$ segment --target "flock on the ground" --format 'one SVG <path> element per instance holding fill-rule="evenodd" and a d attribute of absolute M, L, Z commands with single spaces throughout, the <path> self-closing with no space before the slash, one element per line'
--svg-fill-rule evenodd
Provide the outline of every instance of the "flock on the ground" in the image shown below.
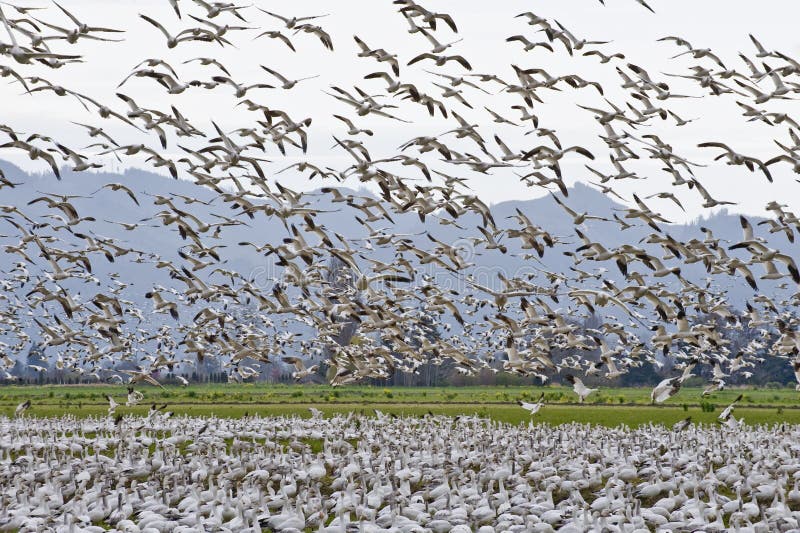
<path fill-rule="evenodd" d="M 679 423 L 673 428 L 654 426 L 608 428 L 577 424 L 512 426 L 471 416 L 396 417 L 385 414 L 266 418 L 250 416 L 241 419 L 170 417 L 156 410 L 146 417 L 98 418 L 0 418 L 0 531 L 102 532 L 109 529 L 125 532 L 255 531 L 394 532 L 496 532 L 797 531 L 800 526 L 800 432 L 799 426 L 708 426 Z"/>
<path fill-rule="evenodd" d="M 24 155 L 49 166 L 54 184 L 65 166 L 76 172 L 101 170 L 108 158 L 140 157 L 146 165 L 215 192 L 211 216 L 196 216 L 197 199 L 187 195 L 149 196 L 133 181 L 107 183 L 97 195 L 140 208 L 143 219 L 115 221 L 122 234 L 153 224 L 182 239 L 174 257 L 162 257 L 96 231 L 91 199 L 45 190 L 28 205 L 2 205 L 2 190 L 19 187 L 18 176 L 0 175 L 0 232 L 4 237 L 0 306 L 2 379 L 13 380 L 12 365 L 39 338 L 58 368 L 100 381 L 120 378 L 110 367 L 126 359 L 125 383 L 158 382 L 154 376 L 210 358 L 221 358 L 233 380 L 247 380 L 283 357 L 301 380 L 325 364 L 331 384 L 348 384 L 446 362 L 467 375 L 490 366 L 487 354 L 503 351 L 502 370 L 547 380 L 560 373 L 582 400 L 591 392 L 583 375 L 616 378 L 646 363 L 675 369 L 652 393 L 659 403 L 675 393 L 696 368 L 712 367 L 711 391 L 724 387 L 729 375 L 740 378 L 768 353 L 800 371 L 798 322 L 791 290 L 800 280 L 793 256 L 767 245 L 766 235 L 794 243 L 800 220 L 788 206 L 776 200 L 765 206 L 771 217 L 757 224 L 742 216 L 740 241 L 724 243 L 709 230 L 683 239 L 673 238 L 658 205 L 700 200 L 704 211 L 731 203 L 710 193 L 703 179 L 713 165 L 732 165 L 742 187 L 788 187 L 800 169 L 800 126 L 778 106 L 800 93 L 800 61 L 754 35 L 744 36 L 741 52 L 733 59 L 675 35 L 659 38 L 659 46 L 675 49 L 674 70 L 668 75 L 631 62 L 600 35 L 575 35 L 565 22 L 529 11 L 508 17 L 507 57 L 497 58 L 495 71 L 474 72 L 460 35 L 458 3 L 452 13 L 436 12 L 412 0 L 394 0 L 394 22 L 406 31 L 404 49 L 391 50 L 358 35 L 358 20 L 349 35 L 325 29 L 338 13 L 304 13 L 301 6 L 171 0 L 167 17 L 143 11 L 119 27 L 105 27 L 102 13 L 47 0 L 35 5 L 0 2 L 0 75 L 22 94 L 2 106 L 35 106 L 36 99 L 55 94 L 80 117 L 62 139 L 9 120 L 0 126 L 0 154 Z M 760 159 L 724 142 L 725 133 L 695 142 L 697 159 L 674 148 L 669 136 L 697 119 L 682 117 L 676 105 L 690 97 L 724 103 L 741 117 L 741 128 L 768 126 L 774 141 L 771 157 Z M 575 225 L 570 235 L 553 234 L 532 212 L 500 220 L 469 185 L 492 174 L 512 172 L 536 194 L 546 189 Z M 89 42 L 110 52 L 131 33 L 144 34 L 162 53 L 143 60 L 99 98 L 71 86 L 70 71 L 87 60 L 79 44 Z M 490 283 L 470 277 L 470 262 L 456 244 L 438 239 L 433 230 L 417 241 L 393 231 L 394 218 L 408 213 L 458 229 L 480 254 L 507 254 L 512 243 L 537 272 L 523 276 L 505 275 Z M 373 71 L 359 79 L 326 79 L 324 117 L 304 115 L 302 98 L 290 109 L 276 108 L 272 94 L 296 91 L 318 75 L 313 70 L 336 52 Z M 598 136 L 591 147 L 579 146 L 542 117 L 554 95 L 571 98 Z M 571 208 L 565 167 L 627 206 L 611 218 Z M 276 259 L 280 272 L 263 285 L 226 265 L 226 254 L 241 245 Z M 94 276 L 97 262 L 135 262 L 152 269 L 163 282 L 143 287 L 117 275 Z M 366 230 L 366 238 L 337 234 L 318 222 L 320 196 Z M 220 114 L 193 118 L 181 111 L 182 96 L 212 93 Z M 577 57 L 598 61 L 616 83 L 599 82 L 568 71 Z M 732 280 L 748 284 L 754 291 L 745 313 L 737 313 L 722 287 Z M 760 333 L 734 353 L 717 325 L 754 328 Z M 420 116 L 419 133 L 392 150 L 380 140 Z M 633 225 L 648 225 L 647 251 L 641 243 L 603 244 Z M 213 55 L 238 51 L 249 62 L 260 61 L 248 78 Z M 645 197 L 621 191 L 631 179 L 664 183 L 660 192 Z M 567 249 L 574 263 L 569 272 L 548 271 L 548 255 Z M 459 277 L 465 284 L 456 290 L 439 285 L 423 268 Z M 275 54 L 293 58 L 298 72 L 280 72 L 269 61 Z M 704 267 L 708 281 L 691 280 L 681 272 L 695 263 Z M 281 220 L 283 233 L 266 235 L 258 228 L 270 219 Z M 237 320 L 238 307 L 256 306 L 256 323 Z M 142 102 L 135 89 L 162 90 L 158 102 Z M 544 55 L 565 65 L 552 73 L 536 66 Z M 225 240 L 232 227 L 251 233 L 248 243 Z M 324 184 L 311 195 L 298 191 L 309 177 Z M 344 183 L 364 184 L 373 194 L 350 193 Z M 582 318 L 599 317 L 598 327 L 579 331 Z M 335 123 L 332 133 L 312 129 L 321 119 Z M 430 323 L 446 329 L 437 339 L 428 335 Z M 614 270 L 626 281 L 620 286 L 604 275 Z M 655 162 L 658 170 L 636 171 L 640 162 Z M 388 251 L 388 262 L 375 259 L 375 249 Z M 639 0 L 644 17 L 655 7 Z M 270 53 L 246 56 L 257 45 Z M 28 216 L 34 206 L 47 214 Z"/>

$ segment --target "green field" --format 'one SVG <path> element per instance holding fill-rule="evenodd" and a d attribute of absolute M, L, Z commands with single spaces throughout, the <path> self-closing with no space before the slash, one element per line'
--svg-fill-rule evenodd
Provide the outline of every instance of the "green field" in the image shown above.
<path fill-rule="evenodd" d="M 590 396 L 586 405 L 574 404 L 576 398 L 570 388 L 555 386 L 537 388 L 517 387 L 387 388 L 363 386 L 345 387 L 248 384 L 236 385 L 214 384 L 191 386 L 187 388 L 169 387 L 163 389 L 147 386 L 137 388 L 146 395 L 141 406 L 130 408 L 120 406 L 116 412 L 145 414 L 152 403 L 167 403 L 174 413 L 201 416 L 239 417 L 248 414 L 309 416 L 308 406 L 317 407 L 327 414 L 352 411 L 370 413 L 375 409 L 399 415 L 423 415 L 427 413 L 454 415 L 476 415 L 515 424 L 531 420 L 527 412 L 516 405 L 516 401 L 537 399 L 543 391 L 547 404 L 532 420 L 551 424 L 574 422 L 634 426 L 651 422 L 669 424 L 691 415 L 694 421 L 712 423 L 722 409 L 740 394 L 744 396 L 734 414 L 749 424 L 800 423 L 800 393 L 792 389 L 736 389 L 720 392 L 701 398 L 699 388 L 685 388 L 662 406 L 650 406 L 650 388 L 607 388 Z M 107 409 L 106 394 L 111 394 L 119 403 L 124 404 L 127 389 L 122 386 L 98 385 L 77 386 L 0 386 L 0 415 L 11 415 L 17 404 L 28 399 L 32 402 L 30 416 L 56 416 L 67 414 L 78 416 L 106 415 Z"/>

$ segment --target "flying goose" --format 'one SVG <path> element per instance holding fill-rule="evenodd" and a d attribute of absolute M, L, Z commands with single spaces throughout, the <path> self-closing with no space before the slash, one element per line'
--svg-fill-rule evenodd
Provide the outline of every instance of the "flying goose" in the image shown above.
<path fill-rule="evenodd" d="M 573 385 L 574 392 L 578 395 L 579 399 L 579 403 L 584 403 L 585 399 L 592 393 L 600 389 L 593 388 L 589 388 L 585 386 L 581 379 L 571 374 L 565 375 L 565 380 Z"/>
<path fill-rule="evenodd" d="M 529 412 L 531 416 L 532 416 L 538 413 L 544 405 L 544 397 L 545 395 L 543 391 L 536 403 L 531 403 L 520 400 L 518 403 L 521 407 Z"/>
<path fill-rule="evenodd" d="M 432 53 L 427 52 L 420 54 L 410 60 L 407 64 L 409 66 L 413 64 L 426 59 L 433 60 L 436 66 L 444 66 L 449 62 L 454 62 L 458 63 L 468 71 L 473 70 L 470 64 L 462 55 L 452 55 L 448 56 L 444 55 L 439 55 Z"/>
<path fill-rule="evenodd" d="M 292 377 L 296 382 L 314 374 L 320 366 L 317 365 L 313 365 L 307 369 L 302 359 L 297 357 L 283 356 L 282 361 L 289 364 L 294 365 L 296 370 L 292 373 Z"/>
<path fill-rule="evenodd" d="M 278 72 L 270 68 L 263 65 L 260 65 L 262 69 L 273 75 L 275 77 L 282 83 L 282 89 L 287 90 L 292 89 L 295 85 L 301 81 L 315 78 L 320 76 L 316 75 L 292 80 L 288 79 Z"/>
<path fill-rule="evenodd" d="M 733 151 L 730 147 L 723 143 L 717 142 L 705 142 L 697 145 L 699 147 L 712 147 L 721 148 L 726 151 L 716 157 L 715 160 L 725 157 L 728 165 L 745 165 L 750 171 L 754 170 L 755 166 L 759 167 L 767 178 L 770 183 L 773 179 L 766 164 L 760 160 L 750 156 L 746 156 Z"/>
<path fill-rule="evenodd" d="M 269 30 L 261 33 L 254 38 L 254 40 L 259 38 L 263 36 L 266 36 L 273 39 L 277 39 L 281 41 L 294 52 L 297 52 L 293 44 L 290 39 L 279 31 Z"/>
<path fill-rule="evenodd" d="M 15 407 L 14 416 L 15 418 L 20 417 L 31 407 L 31 401 L 29 400 L 25 400 L 27 401 L 22 402 Z"/>
<path fill-rule="evenodd" d="M 724 423 L 729 421 L 730 418 L 737 403 L 742 400 L 743 396 L 741 393 L 738 397 L 722 411 L 718 417 L 718 420 Z"/>
<path fill-rule="evenodd" d="M 317 15 L 297 17 L 296 16 L 288 17 L 284 16 L 268 11 L 256 6 L 257 9 L 273 17 L 278 19 L 284 23 L 287 29 L 295 29 L 299 24 L 304 22 L 321 18 L 328 16 L 328 14 Z"/>

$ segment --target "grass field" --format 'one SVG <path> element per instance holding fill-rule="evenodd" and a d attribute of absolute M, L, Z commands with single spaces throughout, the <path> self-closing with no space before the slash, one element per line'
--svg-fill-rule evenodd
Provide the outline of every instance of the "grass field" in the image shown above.
<path fill-rule="evenodd" d="M 800 423 L 800 393 L 790 389 L 738 389 L 723 391 L 701 398 L 701 388 L 685 388 L 662 406 L 651 406 L 649 400 L 650 388 L 607 388 L 590 396 L 586 405 L 576 405 L 571 389 L 555 386 L 538 388 L 518 387 L 409 388 L 301 386 L 246 384 L 241 385 L 211 384 L 177 388 L 138 387 L 146 395 L 141 406 L 131 408 L 119 407 L 117 413 L 146 413 L 151 403 L 167 403 L 174 413 L 201 416 L 239 417 L 248 414 L 309 416 L 308 406 L 314 406 L 326 413 L 357 411 L 371 412 L 375 409 L 399 415 L 422 415 L 428 413 L 454 415 L 477 415 L 515 424 L 531 420 L 530 416 L 515 403 L 519 400 L 533 400 L 544 391 L 547 404 L 532 420 L 552 424 L 573 422 L 592 423 L 610 426 L 621 424 L 635 426 L 651 422 L 669 424 L 691 415 L 694 421 L 712 423 L 722 409 L 740 394 L 744 396 L 734 414 L 749 424 Z M 106 393 L 114 396 L 120 404 L 124 403 L 126 390 L 123 386 L 97 385 L 76 386 L 0 386 L 0 414 L 11 415 L 17 404 L 28 399 L 33 403 L 29 415 L 42 417 L 72 414 L 78 417 L 107 414 Z"/>

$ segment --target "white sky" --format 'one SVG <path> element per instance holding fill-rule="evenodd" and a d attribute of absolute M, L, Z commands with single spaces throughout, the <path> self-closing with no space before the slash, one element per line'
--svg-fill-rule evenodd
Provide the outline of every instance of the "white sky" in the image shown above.
<path fill-rule="evenodd" d="M 54 51 L 85 54 L 85 62 L 54 71 L 36 66 L 11 65 L 6 57 L 0 61 L 26 75 L 40 75 L 60 85 L 91 96 L 121 112 L 127 109 L 114 95 L 117 90 L 132 97 L 141 105 L 166 111 L 174 104 L 199 128 L 210 133 L 212 119 L 226 130 L 253 125 L 253 116 L 236 107 L 231 87 L 220 86 L 211 91 L 193 87 L 181 95 L 170 95 L 152 79 L 131 78 L 120 90 L 115 86 L 144 58 L 165 58 L 184 80 L 207 80 L 220 73 L 214 68 L 181 62 L 199 56 L 215 57 L 228 67 L 234 79 L 245 84 L 276 81 L 257 66 L 263 64 L 294 78 L 319 74 L 319 78 L 302 82 L 291 91 L 256 89 L 247 96 L 264 105 L 288 111 L 294 119 L 313 117 L 308 155 L 293 151 L 284 159 L 273 146 L 268 149 L 268 171 L 276 172 L 297 159 L 344 169 L 351 162 L 341 149 L 331 149 L 332 135 L 345 136 L 345 127 L 329 115 L 340 113 L 377 132 L 365 142 L 375 158 L 395 155 L 398 145 L 416 135 L 438 135 L 455 126 L 453 120 L 431 119 L 416 105 L 398 101 L 395 114 L 414 122 L 408 125 L 378 117 L 355 117 L 348 106 L 322 93 L 334 84 L 350 91 L 355 84 L 373 94 L 384 92 L 383 81 L 362 79 L 366 73 L 389 69 L 387 64 L 356 56 L 355 33 L 371 46 L 400 55 L 402 79 L 437 97 L 440 92 L 431 82 L 443 82 L 422 69 L 459 74 L 464 71 L 454 63 L 440 69 L 427 60 L 407 68 L 407 61 L 430 47 L 423 36 L 407 34 L 407 25 L 391 1 L 341 1 L 299 0 L 289 4 L 254 0 L 252 4 L 286 15 L 331 14 L 316 21 L 332 35 L 336 51 L 328 52 L 315 37 L 282 29 L 295 43 L 297 54 L 273 38 L 251 39 L 263 30 L 281 29 L 281 23 L 250 7 L 242 12 L 256 30 L 227 34 L 237 48 L 193 42 L 168 51 L 163 35 L 136 14 L 145 12 L 174 32 L 198 24 L 185 16 L 189 13 L 201 16 L 203 11 L 188 0 L 181 0 L 183 20 L 178 21 L 166 0 L 125 1 L 65 0 L 60 3 L 88 24 L 126 29 L 124 43 L 51 44 Z M 754 3 L 742 1 L 651 0 L 656 16 L 631 0 L 606 0 L 606 8 L 594 0 L 476 2 L 451 0 L 423 2 L 429 9 L 450 13 L 460 27 L 456 36 L 442 23 L 436 34 L 443 43 L 463 37 L 449 52 L 465 55 L 477 73 L 495 73 L 507 81 L 516 82 L 511 63 L 527 68 L 542 68 L 554 75 L 573 73 L 603 83 L 608 98 L 621 107 L 630 99 L 621 90 L 613 65 L 631 62 L 645 68 L 655 80 L 668 82 L 674 93 L 700 95 L 705 92 L 691 82 L 663 76 L 664 72 L 685 74 L 694 63 L 711 67 L 710 60 L 668 59 L 684 49 L 655 39 L 668 35 L 682 36 L 698 48 L 712 48 L 729 67 L 748 73 L 737 52 L 755 59 L 755 50 L 747 35 L 752 32 L 766 47 L 800 58 L 800 38 L 795 28 L 800 6 L 791 0 Z M 724 141 L 742 153 L 767 158 L 780 153 L 771 139 L 786 139 L 786 125 L 773 127 L 746 121 L 734 101 L 744 98 L 727 94 L 724 98 L 676 99 L 659 102 L 684 118 L 700 118 L 680 129 L 670 120 L 639 128 L 638 134 L 657 133 L 681 154 L 698 163 L 709 164 L 719 151 L 695 148 L 699 141 Z M 75 100 L 41 92 L 29 96 L 7 78 L 0 80 L 0 99 L 4 122 L 19 131 L 46 133 L 76 148 L 92 142 L 72 121 L 101 125 L 121 143 L 148 142 L 132 128 L 88 113 Z M 777 198 L 800 211 L 795 178 L 787 164 L 771 167 L 776 183 L 769 185 L 763 175 L 719 162 L 698 170 L 696 175 L 716 198 L 739 202 L 734 210 L 761 215 L 766 203 Z M 602 130 L 589 113 L 574 104 L 608 108 L 594 89 L 570 90 L 537 92 L 546 103 L 535 105 L 541 126 L 556 129 L 564 145 L 583 144 L 598 157 L 591 166 L 610 173 L 607 149 L 597 136 Z M 525 53 L 519 43 L 505 43 L 505 37 L 520 33 L 532 40 L 546 38 L 514 15 L 529 10 L 552 21 L 557 20 L 579 38 L 613 41 L 595 48 L 607 53 L 624 52 L 626 60 L 600 66 L 596 57 L 567 56 L 558 42 L 555 55 L 541 48 Z M 519 115 L 508 107 L 521 102 L 507 93 L 487 96 L 467 87 L 464 93 L 476 110 L 467 109 L 450 98 L 445 103 L 476 124 L 490 147 L 499 153 L 491 137 L 497 132 L 512 149 L 530 149 L 544 140 L 533 135 L 523 136 L 528 129 L 494 124 L 481 109 L 484 105 L 515 121 Z M 544 194 L 542 189 L 526 189 L 509 169 L 493 171 L 491 176 L 475 175 L 470 185 L 488 202 L 530 198 Z M 626 196 L 673 190 L 657 162 L 644 160 L 629 166 L 650 179 L 619 184 L 619 192 Z M 696 194 L 683 188 L 676 192 L 688 209 L 685 215 L 670 200 L 654 199 L 647 202 L 673 220 L 686 220 L 702 213 Z M 567 183 L 594 178 L 582 165 L 588 160 L 571 153 L 562 166 Z M 24 3 L 50 7 L 32 14 L 54 24 L 66 25 L 67 19 L 46 1 Z M 30 169 L 44 170 L 15 151 L 0 151 L 0 157 Z M 285 184 L 300 189 L 321 185 L 286 173 L 278 178 Z M 793 113 L 799 107 L 791 100 L 757 106 L 769 110 Z M 441 137 L 456 150 L 478 153 L 476 145 Z M 432 167 L 453 174 L 456 168 L 427 157 Z M 235 25 L 242 22 L 222 14 L 213 21 Z M 173 137 L 166 154 L 181 157 Z M 414 168 L 397 166 L 396 171 L 416 177 Z M 136 158 L 124 162 L 147 168 L 147 164 Z M 761 82 L 764 89 L 773 90 L 769 78 Z M 0 41 L 8 42 L 6 31 L 0 31 Z M 776 59 L 766 60 L 774 67 L 782 63 Z M 102 159 L 114 170 L 113 158 Z M 6 7 L 6 16 L 19 16 Z M 499 85 L 486 85 L 496 92 Z"/>

